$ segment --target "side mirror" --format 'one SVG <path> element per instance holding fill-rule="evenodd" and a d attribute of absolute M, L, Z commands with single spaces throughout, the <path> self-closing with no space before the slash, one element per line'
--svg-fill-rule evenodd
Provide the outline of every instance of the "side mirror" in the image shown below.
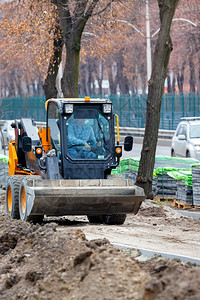
<path fill-rule="evenodd" d="M 178 136 L 178 140 L 186 140 L 186 136 L 183 134 L 179 135 Z"/>
<path fill-rule="evenodd" d="M 124 145 L 124 150 L 127 151 L 131 151 L 133 147 L 133 137 L 131 136 L 127 136 L 126 138 L 125 136 Z"/>
<path fill-rule="evenodd" d="M 30 137 L 26 136 L 25 135 L 22 139 L 22 150 L 25 152 L 30 152 L 32 149 L 32 141 Z"/>

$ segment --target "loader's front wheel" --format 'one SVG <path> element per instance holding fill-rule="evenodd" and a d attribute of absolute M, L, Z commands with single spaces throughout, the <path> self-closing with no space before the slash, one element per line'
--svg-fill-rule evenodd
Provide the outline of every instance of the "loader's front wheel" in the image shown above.
<path fill-rule="evenodd" d="M 19 208 L 19 190 L 22 178 L 24 177 L 20 175 L 13 175 L 8 178 L 6 189 L 6 210 L 10 215 L 13 219 L 20 219 Z"/>
<path fill-rule="evenodd" d="M 126 219 L 126 214 L 116 214 L 112 215 L 106 215 L 105 218 L 105 224 L 112 225 L 120 225 L 124 224 L 124 223 Z"/>
<path fill-rule="evenodd" d="M 101 224 L 105 222 L 105 215 L 96 215 L 92 216 L 87 216 L 88 219 L 90 223 L 97 224 Z"/>
<path fill-rule="evenodd" d="M 108 225 L 121 225 L 125 222 L 126 218 L 126 214 L 115 214 L 113 215 L 101 215 L 87 216 L 90 223 L 99 224 L 97 223 L 102 224 L 104 223 Z"/>
<path fill-rule="evenodd" d="M 27 179 L 33 178 L 34 180 L 34 177 L 40 177 L 38 176 L 24 176 L 24 178 L 21 182 L 21 184 L 19 190 L 19 211 L 20 217 L 22 221 L 26 221 L 34 223 L 42 223 L 44 216 L 42 215 L 33 215 L 29 216 L 29 210 L 33 209 L 32 208 L 28 206 L 30 205 L 29 202 L 27 190 Z"/>

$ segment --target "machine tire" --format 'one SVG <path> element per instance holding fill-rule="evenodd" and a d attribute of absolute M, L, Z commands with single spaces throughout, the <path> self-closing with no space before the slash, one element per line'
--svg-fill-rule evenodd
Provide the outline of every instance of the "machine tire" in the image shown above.
<path fill-rule="evenodd" d="M 187 150 L 186 154 L 186 158 L 190 158 L 191 156 L 190 152 Z"/>
<path fill-rule="evenodd" d="M 6 210 L 9 215 L 14 219 L 20 219 L 19 208 L 19 190 L 22 178 L 24 177 L 20 175 L 12 175 L 14 176 L 9 176 L 6 187 Z"/>
<path fill-rule="evenodd" d="M 27 196 L 27 185 L 26 183 L 28 179 L 38 179 L 41 177 L 39 176 L 23 176 L 23 178 L 21 181 L 21 182 L 19 190 L 19 212 L 20 218 L 22 221 L 36 223 L 42 223 L 44 216 L 45 215 L 39 215 L 27 216 L 27 202 L 26 204 Z"/>
<path fill-rule="evenodd" d="M 105 221 L 105 215 L 96 215 L 92 216 L 87 216 L 88 219 L 90 223 L 97 224 L 103 224 Z"/>
<path fill-rule="evenodd" d="M 172 148 L 171 153 L 171 157 L 175 157 L 176 155 L 175 156 L 175 152 Z"/>
<path fill-rule="evenodd" d="M 126 219 L 126 214 L 116 214 L 112 215 L 106 215 L 105 218 L 105 224 L 110 225 L 120 225 L 124 224 L 124 223 Z"/>

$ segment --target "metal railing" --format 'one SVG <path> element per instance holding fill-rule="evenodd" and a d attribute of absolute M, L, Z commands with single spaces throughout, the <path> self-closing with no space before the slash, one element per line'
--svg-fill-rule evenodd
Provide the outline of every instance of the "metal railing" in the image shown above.
<path fill-rule="evenodd" d="M 192 95 L 188 94 L 186 95 L 163 95 L 160 117 L 160 129 L 165 130 L 175 130 L 175 129 L 180 121 L 181 117 L 191 117 L 200 116 L 200 95 Z M 146 105 L 147 95 L 122 96 L 116 95 L 110 95 L 108 98 L 112 101 L 115 113 L 119 115 L 120 127 L 143 128 L 145 127 L 146 111 Z M 22 117 L 27 117 L 32 118 L 37 121 L 45 121 L 45 97 L 31 97 L 29 98 L 16 98 L 0 99 L 0 119 L 18 119 Z M 92 98 L 102 97 L 96 95 Z M 104 95 L 103 98 L 107 98 Z"/>

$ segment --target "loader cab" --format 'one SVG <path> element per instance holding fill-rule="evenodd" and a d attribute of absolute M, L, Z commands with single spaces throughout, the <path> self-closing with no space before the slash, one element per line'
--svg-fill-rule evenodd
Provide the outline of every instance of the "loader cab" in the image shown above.
<path fill-rule="evenodd" d="M 106 160 L 111 154 L 110 143 L 111 138 L 110 133 L 110 124 L 108 119 L 100 112 L 96 108 L 87 110 L 85 109 L 76 109 L 74 113 L 66 119 L 67 148 L 67 152 L 66 155 L 73 159 Z"/>
<path fill-rule="evenodd" d="M 65 179 L 104 179 L 111 173 L 111 169 L 116 167 L 118 164 L 115 151 L 114 115 L 112 109 L 112 103 L 108 100 L 93 100 L 86 102 L 85 99 L 64 99 L 58 100 L 49 100 L 47 112 L 47 125 L 50 129 L 51 133 L 51 145 L 54 150 L 60 162 L 60 174 Z"/>

